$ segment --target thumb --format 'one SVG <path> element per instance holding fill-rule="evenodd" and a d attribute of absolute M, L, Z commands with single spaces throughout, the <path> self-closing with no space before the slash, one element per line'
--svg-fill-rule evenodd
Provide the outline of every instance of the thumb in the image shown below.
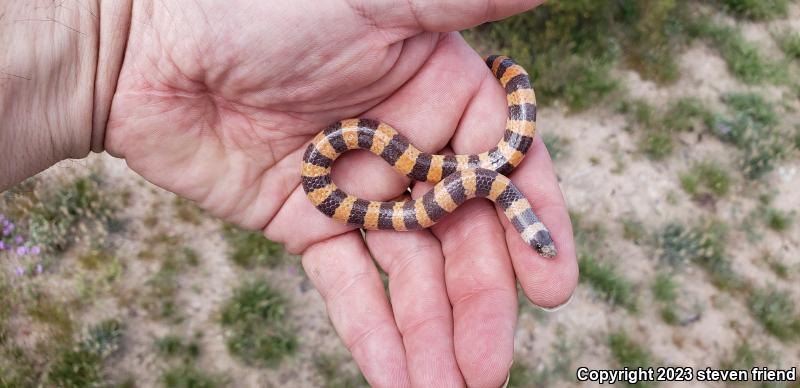
<path fill-rule="evenodd" d="M 350 0 L 351 7 L 376 27 L 387 30 L 401 29 L 410 36 L 424 31 L 431 32 L 452 32 L 472 27 L 488 21 L 499 20 L 533 8 L 544 2 L 544 0 L 396 0 L 386 1 L 364 0 Z"/>

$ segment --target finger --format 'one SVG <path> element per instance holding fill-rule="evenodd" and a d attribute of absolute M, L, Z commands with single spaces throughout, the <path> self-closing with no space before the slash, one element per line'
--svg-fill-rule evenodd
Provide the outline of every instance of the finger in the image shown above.
<path fill-rule="evenodd" d="M 513 358 L 513 341 L 517 310 L 517 303 L 514 276 L 503 235 L 503 229 L 491 204 L 487 201 L 473 200 L 463 204 L 452 214 L 431 228 L 440 241 L 445 258 L 445 278 L 449 298 L 453 309 L 454 331 L 454 345 L 457 361 L 468 386 L 501 386 L 505 380 Z M 415 192 L 429 191 L 430 184 L 419 184 L 414 187 Z"/>
<path fill-rule="evenodd" d="M 510 178 L 531 203 L 534 211 L 550 231 L 559 253 L 553 259 L 543 259 L 522 240 L 518 232 L 510 223 L 501 208 L 497 207 L 498 216 L 504 226 L 507 243 L 517 277 L 525 293 L 534 304 L 544 307 L 555 307 L 567 301 L 575 289 L 578 278 L 578 272 L 571 225 L 564 199 L 560 190 L 550 157 L 539 135 L 537 135 L 521 164 L 511 173 Z M 484 64 L 484 74 L 488 82 L 483 83 L 480 90 L 469 105 L 451 143 L 457 153 L 482 152 L 494 146 L 503 135 L 507 113 L 505 91 Z M 547 130 L 547 124 L 538 123 L 538 128 Z M 473 56 L 473 61 L 480 62 L 478 56 Z"/>
<path fill-rule="evenodd" d="M 455 359 L 453 340 L 453 327 L 451 310 L 444 281 L 444 260 L 438 240 L 428 231 L 400 233 L 389 231 L 369 231 L 366 236 L 367 245 L 378 263 L 385 269 L 389 277 L 389 286 L 396 323 L 403 338 L 410 377 L 413 386 L 422 387 L 438 387 L 463 386 L 464 382 Z"/>
<path fill-rule="evenodd" d="M 402 340 L 397 328 L 379 275 L 357 231 L 353 231 L 316 244 L 310 247 L 303 256 L 303 266 L 309 277 L 325 301 L 328 312 L 334 327 L 370 384 L 376 387 L 405 387 L 410 385 Z"/>
<path fill-rule="evenodd" d="M 579 274 L 572 228 L 567 208 L 554 172 L 551 159 L 541 138 L 536 136 L 528 156 L 510 177 L 516 185 L 531 201 L 534 211 L 548 228 L 555 243 L 558 253 L 553 259 L 543 259 L 523 241 L 516 230 L 498 208 L 498 212 L 506 230 L 506 237 L 517 277 L 527 297 L 536 305 L 547 308 L 557 307 L 567 302 L 576 288 Z"/>
<path fill-rule="evenodd" d="M 349 2 L 353 9 L 368 23 L 390 32 L 398 32 L 400 39 L 422 31 L 441 32 L 450 32 L 469 28 L 488 21 L 498 20 L 530 9 L 542 3 L 544 0 L 423 0 L 390 1 L 358 0 Z"/>

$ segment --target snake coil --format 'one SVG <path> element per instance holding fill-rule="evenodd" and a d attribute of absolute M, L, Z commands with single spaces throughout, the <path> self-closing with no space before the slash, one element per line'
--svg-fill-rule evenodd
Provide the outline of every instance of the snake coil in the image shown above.
<path fill-rule="evenodd" d="M 422 152 L 390 126 L 379 121 L 364 118 L 343 120 L 329 126 L 314 138 L 304 154 L 301 173 L 303 187 L 308 197 L 315 207 L 331 218 L 369 230 L 384 229 L 403 231 L 430 227 L 470 198 L 478 197 L 487 198 L 500 206 L 523 240 L 543 256 L 549 258 L 556 255 L 556 248 L 548 230 L 533 211 L 529 202 L 506 175 L 519 165 L 532 144 L 536 126 L 536 98 L 527 72 L 508 57 L 494 55 L 486 58 L 486 62 L 507 93 L 508 117 L 504 136 L 494 148 L 478 155 L 436 155 Z M 380 202 L 362 199 L 346 193 L 337 187 L 331 180 L 331 169 L 334 162 L 342 153 L 355 149 L 367 150 L 381 157 L 400 173 L 414 180 L 435 183 L 435 187 L 417 199 Z"/>

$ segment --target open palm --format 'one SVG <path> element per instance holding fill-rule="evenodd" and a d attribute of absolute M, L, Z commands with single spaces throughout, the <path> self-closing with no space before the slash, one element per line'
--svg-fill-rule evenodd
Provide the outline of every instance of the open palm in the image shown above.
<path fill-rule="evenodd" d="M 540 258 L 488 201 L 471 201 L 429 231 L 401 233 L 378 231 L 361 236 L 354 228 L 331 221 L 311 205 L 300 186 L 299 166 L 307 142 L 326 125 L 343 118 L 368 117 L 387 122 L 426 152 L 451 149 L 459 153 L 477 153 L 490 149 L 502 135 L 507 112 L 504 92 L 478 55 L 454 31 L 530 9 L 540 0 L 398 1 L 347 0 L 241 1 L 228 2 L 163 0 L 159 2 L 135 1 L 131 31 L 106 133 L 105 148 L 151 182 L 195 201 L 215 215 L 245 227 L 262 229 L 268 238 L 285 244 L 288 250 L 302 254 L 306 272 L 325 299 L 332 322 L 370 383 L 375 386 L 500 386 L 513 359 L 513 335 L 516 318 L 515 277 L 533 303 L 547 308 L 563 304 L 574 290 L 577 274 L 571 228 L 547 151 L 538 136 L 527 157 L 511 177 L 531 201 L 537 213 L 552 232 L 560 253 L 553 261 Z M 387 200 L 400 194 L 410 183 L 379 158 L 364 152 L 351 152 L 336 162 L 333 179 L 346 191 L 363 198 Z M 388 300 L 372 258 L 389 274 L 392 304 Z M 431 187 L 417 182 L 412 190 L 416 197 Z"/>

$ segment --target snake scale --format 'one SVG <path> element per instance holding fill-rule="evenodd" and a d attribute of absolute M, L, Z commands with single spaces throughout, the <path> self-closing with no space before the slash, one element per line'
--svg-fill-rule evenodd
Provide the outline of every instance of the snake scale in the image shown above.
<path fill-rule="evenodd" d="M 556 256 L 556 248 L 548 230 L 533 211 L 529 202 L 506 175 L 519 165 L 532 144 L 536 126 L 536 99 L 528 74 L 523 68 L 508 57 L 493 55 L 486 58 L 487 64 L 506 92 L 508 107 L 508 117 L 504 136 L 494 148 L 481 154 L 463 155 L 436 155 L 422 152 L 388 124 L 370 119 L 350 119 L 337 122 L 326 128 L 314 138 L 304 154 L 301 172 L 302 186 L 313 205 L 324 214 L 336 220 L 370 230 L 381 229 L 404 231 L 430 227 L 470 198 L 485 197 L 499 205 L 524 241 L 545 258 Z M 434 187 L 420 198 L 382 202 L 362 199 L 344 192 L 331 181 L 332 164 L 342 153 L 355 149 L 367 150 L 381 157 L 397 171 L 416 181 L 435 183 Z"/>

